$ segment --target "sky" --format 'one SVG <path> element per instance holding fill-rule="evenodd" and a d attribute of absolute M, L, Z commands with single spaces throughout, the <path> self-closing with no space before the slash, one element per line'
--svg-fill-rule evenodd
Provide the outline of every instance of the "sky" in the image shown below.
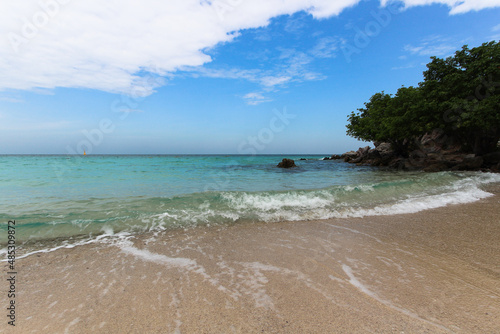
<path fill-rule="evenodd" d="M 376 92 L 395 93 L 399 87 L 417 85 L 432 55 L 442 58 L 451 56 L 465 44 L 474 47 L 486 42 L 500 39 L 500 0 L 164 0 L 107 0 L 26 0 L 0 2 L 0 154 L 82 154 L 84 150 L 89 154 L 335 154 L 370 145 L 346 136 L 347 115 L 361 107 Z"/>

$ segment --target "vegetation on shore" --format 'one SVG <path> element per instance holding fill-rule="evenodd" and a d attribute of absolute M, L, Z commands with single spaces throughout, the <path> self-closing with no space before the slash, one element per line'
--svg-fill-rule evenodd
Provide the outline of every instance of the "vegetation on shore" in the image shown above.
<path fill-rule="evenodd" d="M 445 59 L 431 57 L 432 61 L 427 65 L 427 69 L 423 74 L 425 79 L 415 87 L 402 87 L 393 95 L 380 92 L 373 95 L 363 108 L 358 109 L 357 113 L 353 112 L 348 116 L 347 134 L 360 140 L 390 143 L 398 156 L 407 157 L 418 148 L 419 138 L 437 129 L 460 145 L 462 153 L 472 153 L 476 155 L 484 155 L 498 150 L 497 144 L 500 138 L 500 42 L 492 41 L 471 49 L 466 45 L 453 56 Z"/>

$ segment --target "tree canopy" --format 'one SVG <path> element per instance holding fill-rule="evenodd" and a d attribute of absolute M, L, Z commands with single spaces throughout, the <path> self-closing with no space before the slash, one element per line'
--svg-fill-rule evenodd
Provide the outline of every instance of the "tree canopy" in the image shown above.
<path fill-rule="evenodd" d="M 500 134 L 500 42 L 493 41 L 471 49 L 466 45 L 453 56 L 445 59 L 432 57 L 424 74 L 424 80 L 416 87 L 401 87 L 394 96 L 383 92 L 374 94 L 363 108 L 358 109 L 358 113 L 352 112 L 348 117 L 347 134 L 361 140 L 390 142 L 395 150 L 403 155 L 407 154 L 415 138 L 437 128 L 442 129 L 446 134 L 455 138 L 462 144 L 462 150 L 482 154 L 496 150 Z"/>

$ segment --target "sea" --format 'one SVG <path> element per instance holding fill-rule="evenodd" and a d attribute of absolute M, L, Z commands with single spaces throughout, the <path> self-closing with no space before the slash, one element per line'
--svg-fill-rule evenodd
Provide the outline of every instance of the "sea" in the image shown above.
<path fill-rule="evenodd" d="M 339 160 L 323 160 L 324 155 L 260 155 L 252 156 L 230 155 L 95 155 L 79 156 L 57 155 L 2 155 L 0 159 L 0 253 L 5 253 L 8 240 L 8 221 L 15 221 L 15 239 L 19 254 L 45 251 L 87 243 L 147 233 L 157 233 L 175 229 L 187 229 L 199 226 L 220 226 L 253 222 L 302 221 L 335 218 L 363 217 L 412 213 L 448 205 L 472 202 L 492 195 L 487 190 L 488 186 L 500 182 L 500 174 L 477 172 L 447 172 L 431 173 L 402 171 L 350 164 Z M 276 168 L 284 157 L 294 159 L 297 167 L 290 169 Z"/>

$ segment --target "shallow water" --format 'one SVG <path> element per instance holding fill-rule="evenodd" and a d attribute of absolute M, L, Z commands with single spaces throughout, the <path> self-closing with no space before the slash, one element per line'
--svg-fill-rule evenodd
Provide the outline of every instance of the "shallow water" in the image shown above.
<path fill-rule="evenodd" d="M 118 233 L 137 233 L 200 225 L 231 224 L 247 221 L 263 221 L 268 222 L 368 216 L 416 212 L 445 205 L 470 202 L 490 196 L 483 188 L 488 184 L 500 182 L 500 175 L 476 172 L 454 172 L 431 173 L 391 171 L 365 166 L 361 167 L 339 161 L 321 161 L 322 156 L 286 156 L 296 160 L 297 168 L 286 170 L 275 167 L 284 156 L 204 156 L 161 156 L 0 156 L 0 220 L 1 244 L 5 246 L 7 238 L 7 221 L 16 220 L 16 241 L 22 243 L 53 239 L 68 240 L 78 236 L 92 239 L 100 235 L 112 235 Z"/>

